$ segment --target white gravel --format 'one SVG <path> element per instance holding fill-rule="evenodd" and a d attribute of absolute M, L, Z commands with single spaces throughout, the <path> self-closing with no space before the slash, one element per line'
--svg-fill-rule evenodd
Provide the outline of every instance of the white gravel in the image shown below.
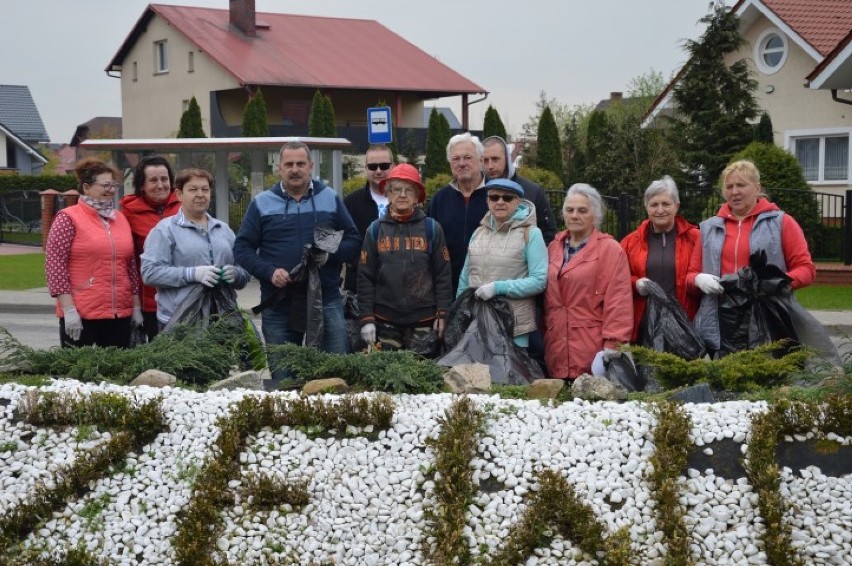
<path fill-rule="evenodd" d="M 330 559 L 345 565 L 423 564 L 420 547 L 425 526 L 423 504 L 430 501 L 432 483 L 424 476 L 434 459 L 424 440 L 438 435 L 438 420 L 453 400 L 452 395 L 394 396 L 395 413 L 391 429 L 378 433 L 378 438 L 310 439 L 294 428 L 266 429 L 250 440 L 240 459 L 243 474 L 256 472 L 294 479 L 309 479 L 310 504 L 301 510 L 281 509 L 251 513 L 238 494 L 236 506 L 222 510 L 224 530 L 214 543 L 232 563 L 261 564 L 264 556 L 291 557 L 301 564 Z M 610 531 L 628 526 L 636 553 L 644 553 L 644 564 L 661 564 L 666 550 L 656 526 L 649 486 L 644 479 L 654 447 L 652 437 L 655 420 L 642 404 L 569 402 L 554 408 L 535 401 L 502 400 L 494 396 L 475 396 L 478 406 L 490 416 L 473 463 L 474 477 L 484 488 L 468 511 L 467 535 L 473 550 L 499 548 L 522 513 L 524 495 L 535 488 L 535 474 L 542 469 L 559 468 Z M 118 565 L 158 565 L 174 563 L 170 541 L 176 532 L 175 516 L 190 498 L 193 476 L 200 470 L 219 432 L 214 422 L 245 395 L 241 392 L 192 393 L 176 389 L 126 388 L 69 381 L 60 381 L 44 389 L 89 394 L 96 391 L 113 391 L 132 396 L 137 404 L 160 397 L 168 426 L 141 454 L 132 454 L 123 470 L 95 483 L 90 494 L 69 504 L 29 537 L 25 544 L 47 549 L 70 548 L 81 542 L 92 554 Z M 682 479 L 682 500 L 693 539 L 693 556 L 699 564 L 766 564 L 759 536 L 762 526 L 756 495 L 746 479 L 732 480 L 714 476 L 713 470 L 690 470 Z M 792 505 L 793 542 L 808 564 L 852 564 L 852 475 L 828 478 L 812 466 L 799 473 L 782 468 L 782 493 Z M 108 434 L 97 431 L 83 441 L 74 429 L 55 431 L 12 422 L 11 415 L 27 387 L 0 384 L 0 399 L 11 403 L 0 407 L 0 446 L 16 445 L 16 449 L 0 452 L 0 516 L 21 503 L 37 484 L 49 484 L 56 469 L 73 461 L 78 451 L 108 440 Z M 692 441 L 700 447 L 726 437 L 746 443 L 750 427 L 749 414 L 766 409 L 765 403 L 733 402 L 710 405 L 686 405 L 693 422 Z M 527 564 L 591 564 L 572 543 L 557 536 L 547 548 L 539 548 Z"/>

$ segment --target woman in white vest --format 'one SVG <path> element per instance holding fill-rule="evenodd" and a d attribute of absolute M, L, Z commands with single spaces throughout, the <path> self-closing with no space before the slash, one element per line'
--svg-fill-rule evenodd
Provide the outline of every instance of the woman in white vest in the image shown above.
<path fill-rule="evenodd" d="M 534 297 L 545 290 L 547 275 L 547 252 L 542 233 L 537 226 L 535 205 L 524 198 L 524 190 L 519 184 L 509 179 L 500 178 L 488 181 L 484 188 L 487 192 L 488 211 L 471 237 L 465 262 L 460 276 L 457 297 L 469 287 L 476 288 L 475 296 L 483 301 L 499 296 L 509 301 L 514 317 L 514 343 L 521 347 L 528 347 L 529 333 L 536 329 Z"/>

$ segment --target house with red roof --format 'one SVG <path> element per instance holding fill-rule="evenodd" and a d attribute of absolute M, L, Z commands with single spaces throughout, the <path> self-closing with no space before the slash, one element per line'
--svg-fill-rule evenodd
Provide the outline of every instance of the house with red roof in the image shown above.
<path fill-rule="evenodd" d="M 816 191 L 841 194 L 847 189 L 852 189 L 852 81 L 852 0 L 739 0 L 731 9 L 740 17 L 740 31 L 747 43 L 737 52 L 729 56 L 731 63 L 743 59 L 747 61 L 758 84 L 755 94 L 758 104 L 770 115 L 775 131 L 775 142 L 795 155 L 801 164 L 808 181 Z M 678 74 L 653 104 L 646 117 L 646 125 L 672 106 L 672 90 L 679 78 Z"/>
<path fill-rule="evenodd" d="M 121 79 L 123 138 L 166 138 L 176 133 L 182 113 L 194 95 L 201 109 L 203 128 L 209 137 L 239 137 L 243 111 L 250 95 L 261 88 L 267 107 L 271 136 L 307 136 L 310 104 L 317 89 L 332 98 L 339 134 L 355 142 L 366 141 L 367 109 L 382 100 L 391 108 L 396 127 L 423 129 L 423 101 L 452 96 L 461 96 L 462 128 L 467 129 L 469 96 L 487 94 L 484 88 L 469 80 L 376 21 L 273 13 L 256 13 L 254 0 L 229 0 L 229 10 L 149 4 L 105 69 L 108 74 Z M 375 72 L 379 54 L 382 61 L 382 72 Z"/>

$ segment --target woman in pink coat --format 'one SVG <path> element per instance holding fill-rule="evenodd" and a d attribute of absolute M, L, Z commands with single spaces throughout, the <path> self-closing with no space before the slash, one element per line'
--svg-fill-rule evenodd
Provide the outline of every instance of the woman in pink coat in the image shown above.
<path fill-rule="evenodd" d="M 626 254 L 614 238 L 599 231 L 604 215 L 604 204 L 597 190 L 587 184 L 575 184 L 568 189 L 562 211 L 566 230 L 559 233 L 548 248 L 548 271 L 545 295 L 545 358 L 551 377 L 573 379 L 584 373 L 604 374 L 602 359 L 604 352 L 630 340 L 633 327 L 633 311 L 630 273 Z"/>

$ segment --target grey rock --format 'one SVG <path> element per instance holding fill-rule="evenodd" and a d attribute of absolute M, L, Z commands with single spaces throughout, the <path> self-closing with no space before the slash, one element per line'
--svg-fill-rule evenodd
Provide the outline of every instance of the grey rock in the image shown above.
<path fill-rule="evenodd" d="M 576 398 L 593 401 L 598 400 L 617 400 L 619 401 L 627 399 L 627 391 L 622 387 L 609 381 L 603 377 L 598 377 L 587 374 L 584 374 L 575 379 L 571 391 L 572 395 Z"/>
<path fill-rule="evenodd" d="M 176 382 L 176 376 L 156 369 L 149 369 L 140 374 L 128 384 L 131 386 L 140 386 L 161 387 L 174 386 Z"/>
<path fill-rule="evenodd" d="M 445 386 L 453 393 L 460 394 L 475 394 L 490 393 L 492 382 L 489 367 L 484 364 L 475 363 L 473 364 L 463 364 L 454 366 L 444 374 L 443 378 Z"/>
<path fill-rule="evenodd" d="M 346 393 L 349 389 L 348 385 L 342 378 L 327 378 L 308 381 L 302 389 L 302 394 L 307 395 L 312 395 L 324 393 Z"/>
<path fill-rule="evenodd" d="M 687 387 L 676 392 L 669 397 L 670 400 L 677 400 L 686 403 L 714 403 L 716 399 L 708 384 L 704 383 L 703 383 Z"/>
<path fill-rule="evenodd" d="M 555 399 L 559 393 L 563 388 L 565 384 L 564 380 L 560 379 L 537 379 L 531 383 L 527 390 L 527 397 L 530 399 Z"/>
<path fill-rule="evenodd" d="M 240 389 L 263 390 L 263 380 L 261 374 L 256 371 L 250 370 L 236 373 L 232 373 L 229 377 L 211 384 L 208 389 L 212 391 L 221 390 L 233 390 Z"/>

